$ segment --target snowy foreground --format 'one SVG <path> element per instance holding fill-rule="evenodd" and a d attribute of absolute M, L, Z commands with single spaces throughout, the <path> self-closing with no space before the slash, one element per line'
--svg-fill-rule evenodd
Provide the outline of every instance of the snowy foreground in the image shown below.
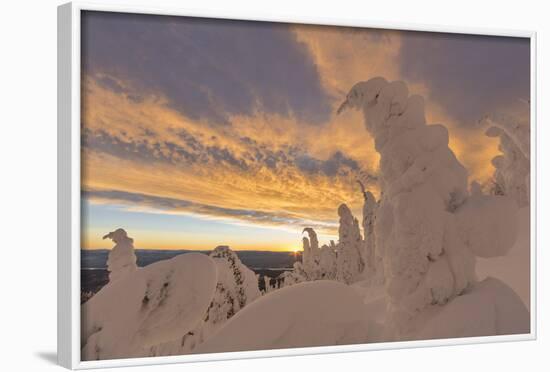
<path fill-rule="evenodd" d="M 380 153 L 379 186 L 382 192 L 379 201 L 359 181 L 364 198 L 362 222 L 358 221 L 344 203 L 338 208 L 339 240 L 320 245 L 315 230 L 304 228 L 303 260 L 281 276 L 282 286 L 274 287 L 266 280 L 264 293 L 259 291 L 257 275 L 244 265 L 228 246 L 219 246 L 209 254 L 188 253 L 141 268 L 137 268 L 133 240 L 121 228 L 105 236 L 115 243 L 108 260 L 110 282 L 82 306 L 82 360 L 88 360 L 352 344 L 378 342 L 530 333 L 529 202 L 528 126 L 494 114 L 488 120 L 487 136 L 500 137 L 502 154 L 492 160 L 495 167 L 494 183 L 489 187 L 467 182 L 467 172 L 448 146 L 449 134 L 443 125 L 426 125 L 423 98 L 409 94 L 405 83 L 375 78 L 355 85 L 338 111 L 353 109 L 363 110 L 366 129 L 374 136 L 376 150 Z"/>

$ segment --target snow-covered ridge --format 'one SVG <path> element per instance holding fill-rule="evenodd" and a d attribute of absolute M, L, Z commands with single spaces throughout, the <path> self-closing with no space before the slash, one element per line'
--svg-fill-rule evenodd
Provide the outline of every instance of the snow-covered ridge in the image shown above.
<path fill-rule="evenodd" d="M 216 265 L 212 259 L 202 254 L 190 253 L 152 264 L 144 268 L 140 268 L 107 285 L 82 306 L 81 342 L 82 346 L 82 360 L 89 360 L 145 356 L 149 354 L 149 349 L 155 345 L 164 341 L 178 338 L 190 331 L 201 319 L 207 310 L 216 288 Z"/>

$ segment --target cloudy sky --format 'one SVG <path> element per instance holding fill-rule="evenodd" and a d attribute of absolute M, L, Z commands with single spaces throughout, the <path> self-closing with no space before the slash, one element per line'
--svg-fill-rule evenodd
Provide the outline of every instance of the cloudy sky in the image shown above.
<path fill-rule="evenodd" d="M 336 236 L 338 204 L 347 203 L 360 219 L 362 196 L 355 181 L 360 178 L 377 194 L 376 176 L 379 158 L 358 112 L 334 113 L 353 83 L 378 76 L 407 82 L 411 91 L 425 96 L 428 123 L 441 123 L 449 128 L 452 148 L 469 171 L 471 180 L 486 182 L 494 171 L 489 160 L 498 153 L 496 140 L 484 136 L 477 120 L 489 112 L 520 112 L 523 99 L 529 99 L 529 41 L 525 39 L 425 33 L 141 15 L 87 12 L 82 15 L 82 136 L 83 249 L 111 247 L 100 237 L 118 227 L 126 228 L 137 248 L 184 249 L 211 249 L 224 243 L 235 249 L 293 250 L 300 248 L 302 227 L 309 226 L 316 228 L 323 243 Z"/>

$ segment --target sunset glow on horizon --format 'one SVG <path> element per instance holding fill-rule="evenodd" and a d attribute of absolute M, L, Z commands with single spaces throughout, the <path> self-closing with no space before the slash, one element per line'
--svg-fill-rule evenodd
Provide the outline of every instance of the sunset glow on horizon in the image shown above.
<path fill-rule="evenodd" d="M 112 242 L 101 238 L 110 231 L 124 227 L 137 249 L 175 249 L 210 250 L 221 244 L 239 250 L 301 251 L 303 227 L 314 227 L 322 245 L 338 239 L 338 206 L 345 202 L 360 221 L 363 197 L 356 181 L 361 180 L 378 197 L 377 176 L 379 157 L 359 111 L 336 115 L 336 109 L 354 83 L 378 76 L 407 82 L 411 92 L 425 96 L 427 122 L 444 124 L 450 131 L 450 146 L 470 174 L 470 179 L 487 184 L 494 170 L 490 160 L 499 152 L 497 139 L 486 137 L 478 122 L 489 110 L 522 113 L 520 99 L 529 99 L 529 52 L 528 40 L 462 35 L 442 35 L 428 39 L 423 33 L 203 19 L 113 13 L 85 12 L 82 16 L 82 249 L 112 248 Z M 510 69 L 518 76 L 507 76 Z"/>

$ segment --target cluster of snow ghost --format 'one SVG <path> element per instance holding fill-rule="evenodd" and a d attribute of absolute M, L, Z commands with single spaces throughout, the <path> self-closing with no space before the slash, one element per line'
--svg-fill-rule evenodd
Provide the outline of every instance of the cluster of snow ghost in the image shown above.
<path fill-rule="evenodd" d="M 492 127 L 487 134 L 501 136 L 501 149 L 505 155 L 504 167 L 497 167 L 498 177 L 507 188 L 505 195 L 484 195 L 479 184 L 473 183 L 468 191 L 467 172 L 449 148 L 449 133 L 443 125 L 426 125 L 423 97 L 409 94 L 404 82 L 388 82 L 381 77 L 355 84 L 337 113 L 351 107 L 363 111 L 366 128 L 374 137 L 376 150 L 381 154 L 379 181 L 381 199 L 377 202 L 373 195 L 360 183 L 364 198 L 362 226 L 363 238 L 358 223 L 345 203 L 337 209 L 340 219 L 338 244 L 327 246 L 326 262 L 321 263 L 322 254 L 314 229 L 305 229 L 309 238 L 303 237 L 303 263 L 295 263 L 293 271 L 284 274 L 285 285 L 327 278 L 333 278 L 345 284 L 354 284 L 357 288 L 368 287 L 371 292 L 384 283 L 388 313 L 386 326 L 391 329 L 392 337 L 405 338 L 417 330 L 419 319 L 427 320 L 431 317 L 419 316 L 430 306 L 446 304 L 476 286 L 475 266 L 476 257 L 489 258 L 507 255 L 517 238 L 518 206 L 528 202 L 528 165 L 529 139 L 524 127 L 512 126 L 506 121 Z"/>
<path fill-rule="evenodd" d="M 498 137 L 500 140 L 499 149 L 503 154 L 493 158 L 492 162 L 495 168 L 492 193 L 496 195 L 506 195 L 512 197 L 518 204 L 520 208 L 529 205 L 530 165 L 529 122 L 522 122 L 503 115 L 491 115 L 484 119 L 489 126 L 485 134 L 490 137 Z"/>
<path fill-rule="evenodd" d="M 401 332 L 404 325 L 430 304 L 443 304 L 463 292 L 475 281 L 475 258 L 459 234 L 455 213 L 466 200 L 468 195 L 466 170 L 458 161 L 448 145 L 448 131 L 443 125 L 426 125 L 423 98 L 416 95 L 409 96 L 407 86 L 402 82 L 388 82 L 382 78 L 374 78 L 366 82 L 360 82 L 353 87 L 338 112 L 351 108 L 363 110 L 366 129 L 373 135 L 376 149 L 381 154 L 379 179 L 382 195 L 376 214 L 374 230 L 376 255 L 383 259 L 386 288 L 389 299 L 389 309 L 397 330 Z"/>
<path fill-rule="evenodd" d="M 363 190 L 365 200 L 363 211 L 363 222 L 364 238 L 362 237 L 358 220 L 352 214 L 350 210 L 344 203 L 338 209 L 339 218 L 339 240 L 336 245 L 333 240 L 327 245 L 319 246 L 317 235 L 313 228 L 306 228 L 302 231 L 309 236 L 303 238 L 303 245 L 302 262 L 295 262 L 293 270 L 281 274 L 285 286 L 307 281 L 324 280 L 336 280 L 346 284 L 351 284 L 366 277 L 374 277 L 377 270 L 376 266 L 382 261 L 376 259 L 374 249 L 374 220 L 377 203 L 372 193 Z M 377 272 L 382 273 L 381 269 Z"/>
<path fill-rule="evenodd" d="M 113 282 L 133 272 L 137 269 L 136 258 L 135 251 L 134 253 L 133 239 L 129 238 L 125 230 L 120 228 L 104 236 L 103 239 L 111 239 L 115 244 L 115 245 L 108 255 L 107 266 L 109 273 L 109 281 Z"/>
<path fill-rule="evenodd" d="M 313 228 L 305 228 L 303 232 L 307 233 L 309 237 L 303 237 L 303 252 L 302 256 L 303 262 L 303 275 L 306 280 L 336 279 L 336 247 L 333 241 L 330 245 L 324 245 L 320 247 L 318 242 L 317 235 Z M 300 271 L 299 263 L 295 263 L 295 271 Z"/>

